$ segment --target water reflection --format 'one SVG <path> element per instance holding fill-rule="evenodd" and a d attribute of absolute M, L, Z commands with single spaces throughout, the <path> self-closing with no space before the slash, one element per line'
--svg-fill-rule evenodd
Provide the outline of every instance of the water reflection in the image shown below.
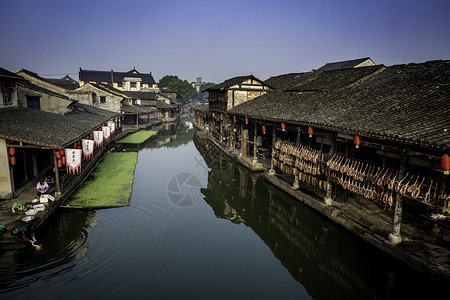
<path fill-rule="evenodd" d="M 88 228 L 97 226 L 97 222 L 96 213 L 92 211 L 75 211 L 69 212 L 67 211 L 51 219 L 51 221 L 37 233 L 37 238 L 44 245 L 39 252 L 29 245 L 24 249 L 16 251 L 8 251 L 0 252 L 0 293 L 8 292 L 21 289 L 39 280 L 47 280 L 51 278 L 60 276 L 65 273 L 70 272 L 75 266 L 84 264 L 89 262 L 88 249 L 86 242 L 88 234 Z M 41 274 L 41 276 L 33 276 L 37 274 Z"/>
<path fill-rule="evenodd" d="M 206 202 L 212 207 L 216 216 L 233 222 L 246 224 L 259 236 L 295 279 L 302 284 L 314 299 L 387 299 L 398 297 L 437 294 L 442 293 L 442 287 L 378 250 L 357 238 L 289 196 L 284 192 L 237 164 L 225 158 L 211 145 L 194 137 L 194 142 L 209 168 L 207 188 L 201 190 Z M 427 286 L 426 292 L 422 287 Z"/>

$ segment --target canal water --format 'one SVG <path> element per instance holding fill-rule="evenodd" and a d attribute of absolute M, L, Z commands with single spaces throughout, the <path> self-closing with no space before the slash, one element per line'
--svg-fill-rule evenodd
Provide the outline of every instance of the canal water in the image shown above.
<path fill-rule="evenodd" d="M 46 227 L 36 233 L 43 246 L 40 252 L 30 246 L 20 250 L 0 252 L 0 299 L 127 299 L 275 299 L 388 299 L 424 296 L 429 298 L 447 291 L 423 275 L 394 260 L 293 199 L 261 178 L 222 156 L 218 151 L 204 141 L 192 139 L 193 130 L 185 123 L 178 126 L 169 125 L 158 138 L 139 150 L 131 201 L 128 207 L 93 211 L 73 210 L 61 210 Z"/>

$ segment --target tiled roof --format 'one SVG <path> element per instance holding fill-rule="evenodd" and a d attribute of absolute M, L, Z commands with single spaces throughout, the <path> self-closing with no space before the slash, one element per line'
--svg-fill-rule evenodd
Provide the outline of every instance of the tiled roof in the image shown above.
<path fill-rule="evenodd" d="M 274 91 L 232 108 L 229 113 L 249 116 L 253 118 L 289 122 L 313 126 L 348 133 L 385 139 L 412 144 L 443 149 L 450 149 L 450 123 L 449 119 L 450 111 L 450 61 L 434 61 L 421 64 L 409 64 L 388 67 L 383 71 L 355 85 L 345 89 L 315 93 L 307 93 Z"/>
<path fill-rule="evenodd" d="M 70 98 L 66 96 L 52 91 L 32 83 L 27 80 L 19 80 L 17 83 L 18 86 L 21 86 L 38 92 L 43 93 L 57 97 L 68 100 L 70 100 Z"/>
<path fill-rule="evenodd" d="M 140 73 L 134 69 L 127 72 L 122 72 L 106 71 L 86 70 L 82 70 L 80 67 L 79 76 L 79 80 L 82 81 L 108 82 L 111 82 L 111 76 L 114 82 L 122 82 L 125 77 L 137 78 L 141 78 L 143 83 L 152 84 L 156 84 L 156 83 L 150 72 L 149 74 Z"/>
<path fill-rule="evenodd" d="M 155 92 L 151 92 L 131 91 L 121 91 L 121 93 L 122 93 L 128 96 L 128 97 L 132 99 L 149 100 L 156 100 L 156 94 Z"/>
<path fill-rule="evenodd" d="M 79 111 L 84 111 L 103 117 L 110 119 L 118 116 L 122 114 L 115 112 L 103 109 L 89 105 L 80 103 L 76 101 L 73 105 L 74 108 Z"/>
<path fill-rule="evenodd" d="M 197 104 L 199 105 L 194 105 L 193 104 L 192 109 L 205 113 L 209 113 L 209 105 L 207 104 Z"/>
<path fill-rule="evenodd" d="M 0 77 L 15 79 L 23 79 L 22 77 L 14 73 L 0 67 Z"/>
<path fill-rule="evenodd" d="M 128 98 L 127 95 L 125 95 L 123 91 L 117 89 L 109 85 L 92 83 L 87 83 L 101 90 L 119 97 Z"/>
<path fill-rule="evenodd" d="M 376 66 L 362 67 L 358 68 L 326 71 L 317 71 L 306 73 L 299 77 L 298 83 L 289 88 L 285 88 L 285 90 L 304 92 L 313 91 L 328 91 L 345 88 L 360 81 L 369 78 L 372 76 L 385 69 L 384 65 L 378 65 Z"/>
<path fill-rule="evenodd" d="M 133 106 L 123 103 L 122 103 L 121 107 L 121 111 L 126 112 L 124 113 L 141 114 L 147 114 L 152 113 L 156 111 L 156 109 L 149 107 L 138 105 L 133 105 Z"/>
<path fill-rule="evenodd" d="M 156 104 L 156 108 L 161 109 L 166 109 L 177 108 L 177 105 L 173 104 L 172 100 L 170 104 L 169 104 L 162 100 L 157 100 Z"/>
<path fill-rule="evenodd" d="M 90 113 L 83 110 L 75 110 L 65 115 L 57 114 L 20 107 L 12 107 L 0 109 L 0 137 L 6 139 L 51 148 L 63 148 L 89 133 L 96 128 L 109 120 L 109 118 Z"/>
<path fill-rule="evenodd" d="M 268 85 L 271 86 L 275 89 L 279 89 L 283 90 L 289 87 L 291 87 L 295 85 L 301 81 L 301 77 L 308 73 L 289 73 L 271 77 L 263 82 Z"/>
<path fill-rule="evenodd" d="M 247 80 L 252 79 L 262 83 L 265 84 L 265 82 L 260 80 L 252 75 L 248 75 L 246 76 L 242 76 L 236 77 L 226 80 L 222 83 L 218 84 L 207 89 L 206 90 L 206 91 L 221 90 L 225 89 L 234 85 L 240 84 L 241 83 Z"/>
<path fill-rule="evenodd" d="M 364 62 L 368 60 L 372 60 L 368 57 L 364 58 L 357 59 L 344 61 L 329 63 L 326 64 L 317 70 L 325 71 L 334 70 L 336 70 L 349 68 L 353 68 Z"/>
<path fill-rule="evenodd" d="M 68 90 L 73 90 L 79 87 L 79 86 L 78 82 L 71 78 L 70 76 L 66 75 L 66 76 L 60 79 L 55 79 L 47 78 L 47 82 L 48 81 L 52 83 Z"/>

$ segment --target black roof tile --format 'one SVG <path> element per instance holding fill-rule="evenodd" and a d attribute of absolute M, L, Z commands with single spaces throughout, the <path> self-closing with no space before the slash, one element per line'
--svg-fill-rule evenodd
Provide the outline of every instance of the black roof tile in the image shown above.
<path fill-rule="evenodd" d="M 107 122 L 110 118 L 79 109 L 75 109 L 71 112 L 65 115 L 57 114 L 20 107 L 12 107 L 0 109 L 0 137 L 6 139 L 51 148 L 63 148 L 68 146 L 76 140 L 86 135 L 99 126 Z"/>
<path fill-rule="evenodd" d="M 421 64 L 412 64 L 387 67 L 381 72 L 367 79 L 348 88 L 317 93 L 306 93 L 279 91 L 274 91 L 232 108 L 229 113 L 239 114 L 261 119 L 291 122 L 355 134 L 393 140 L 425 146 L 446 149 L 450 149 L 450 122 L 448 117 L 450 113 L 450 61 L 434 61 Z"/>
<path fill-rule="evenodd" d="M 142 83 L 152 84 L 156 84 L 156 83 L 151 73 L 148 74 L 140 73 L 134 69 L 127 72 L 104 71 L 88 70 L 82 70 L 80 67 L 79 76 L 79 80 L 82 81 L 108 82 L 111 82 L 111 77 L 113 77 L 114 82 L 122 82 L 125 77 L 140 78 L 142 79 Z"/>

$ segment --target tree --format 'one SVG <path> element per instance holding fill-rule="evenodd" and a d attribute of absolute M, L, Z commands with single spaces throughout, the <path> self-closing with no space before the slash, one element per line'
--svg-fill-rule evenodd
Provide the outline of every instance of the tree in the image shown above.
<path fill-rule="evenodd" d="M 182 80 L 175 76 L 171 75 L 167 75 L 160 79 L 158 84 L 160 88 L 166 88 L 177 92 L 177 101 L 183 102 L 187 102 L 188 100 L 197 98 L 198 94 L 195 88 L 186 80 Z"/>

